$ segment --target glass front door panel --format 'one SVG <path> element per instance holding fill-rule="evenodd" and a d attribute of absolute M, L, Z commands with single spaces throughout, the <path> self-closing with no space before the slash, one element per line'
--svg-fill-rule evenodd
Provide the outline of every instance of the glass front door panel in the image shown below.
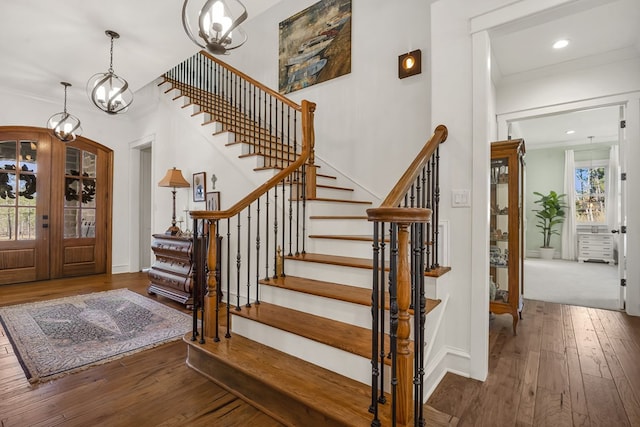
<path fill-rule="evenodd" d="M 97 156 L 93 153 L 67 146 L 66 155 L 64 219 L 64 238 L 95 238 L 96 198 L 96 166 Z"/>
<path fill-rule="evenodd" d="M 37 142 L 26 140 L 6 140 L 0 142 L 0 240 L 9 241 L 36 240 L 36 214 L 35 209 L 37 202 Z"/>

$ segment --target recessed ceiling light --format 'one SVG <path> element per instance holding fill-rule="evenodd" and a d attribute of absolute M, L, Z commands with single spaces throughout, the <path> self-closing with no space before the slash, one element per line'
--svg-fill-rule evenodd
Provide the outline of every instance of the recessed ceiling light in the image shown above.
<path fill-rule="evenodd" d="M 560 39 L 553 44 L 553 48 L 556 49 L 561 49 L 567 47 L 569 44 L 569 40 L 565 39 Z"/>
<path fill-rule="evenodd" d="M 567 130 L 566 133 L 568 135 L 574 134 L 575 132 L 575 130 Z"/>

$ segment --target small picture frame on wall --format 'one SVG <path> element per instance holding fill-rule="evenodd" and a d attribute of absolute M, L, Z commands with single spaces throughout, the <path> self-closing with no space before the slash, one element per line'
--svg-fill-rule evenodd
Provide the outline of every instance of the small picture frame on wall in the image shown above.
<path fill-rule="evenodd" d="M 193 202 L 204 202 L 206 194 L 206 172 L 193 173 L 192 185 L 193 193 Z"/>
<path fill-rule="evenodd" d="M 207 192 L 206 195 L 206 210 L 209 211 L 213 211 L 220 210 L 220 192 L 218 191 L 214 191 L 212 192 Z"/>

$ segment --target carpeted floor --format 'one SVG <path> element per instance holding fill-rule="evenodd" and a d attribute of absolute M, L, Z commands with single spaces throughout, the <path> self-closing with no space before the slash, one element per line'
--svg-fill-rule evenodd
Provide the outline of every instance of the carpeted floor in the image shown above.
<path fill-rule="evenodd" d="M 615 310 L 619 308 L 619 295 L 620 291 L 618 273 L 618 267 L 600 263 L 557 260 L 546 260 L 527 258 L 524 263 L 524 297 L 529 299 L 582 306 Z"/>
<path fill-rule="evenodd" d="M 0 320 L 9 338 L 30 382 L 42 382 L 132 353 L 180 338 L 191 329 L 191 316 L 126 289 L 121 289 L 5 307 L 0 308 Z"/>

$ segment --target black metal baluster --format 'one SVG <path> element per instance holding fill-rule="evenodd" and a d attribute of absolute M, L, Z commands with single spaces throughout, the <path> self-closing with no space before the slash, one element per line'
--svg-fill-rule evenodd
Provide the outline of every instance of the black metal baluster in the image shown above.
<path fill-rule="evenodd" d="M 384 361 L 387 356 L 385 345 L 386 323 L 385 317 L 386 309 L 386 289 L 385 285 L 386 279 L 385 275 L 386 267 L 386 251 L 385 224 L 384 222 L 380 224 L 381 239 L 380 240 L 380 262 L 379 271 L 376 273 L 379 275 L 380 291 L 380 303 L 378 309 L 380 313 L 379 316 L 379 331 L 380 351 L 379 355 L 380 375 L 379 387 L 380 391 L 378 402 L 382 404 L 386 403 L 386 397 L 384 393 L 384 388 L 385 366 Z"/>
<path fill-rule="evenodd" d="M 265 227 L 266 242 L 265 253 L 265 280 L 269 280 L 269 260 L 270 256 L 269 247 L 269 238 L 270 234 L 269 229 L 269 203 L 270 205 L 269 196 L 269 191 L 267 191 L 265 195 L 265 204 L 266 204 L 265 208 L 266 212 Z"/>
<path fill-rule="evenodd" d="M 282 228 L 281 237 L 282 259 L 281 261 L 282 265 L 282 269 L 281 273 L 282 277 L 286 277 L 285 270 L 285 259 L 284 252 L 286 248 L 285 242 L 286 240 L 286 201 L 285 192 L 286 188 L 285 181 L 283 180 L 281 181 L 282 191 L 282 205 L 281 209 L 282 213 Z M 288 254 L 291 255 L 291 253 Z"/>
<path fill-rule="evenodd" d="M 306 254 L 305 245 L 306 247 L 306 200 L 307 202 L 306 194 L 306 164 L 302 164 L 302 186 L 305 190 L 303 190 L 303 195 L 302 202 L 303 206 L 302 223 L 302 255 Z"/>
<path fill-rule="evenodd" d="M 256 290 L 255 303 L 256 305 L 260 304 L 259 293 L 260 284 L 259 280 L 259 271 L 260 247 L 261 243 L 260 238 L 260 198 L 257 199 L 256 226 Z"/>
<path fill-rule="evenodd" d="M 201 261 L 199 257 L 199 249 L 197 243 L 197 236 L 195 233 L 192 237 L 192 255 L 194 263 L 194 272 L 193 285 L 192 287 L 193 291 L 192 322 L 193 320 L 192 329 L 192 334 L 191 341 L 196 341 L 198 333 L 198 310 L 200 306 L 200 296 L 201 278 L 199 272 Z M 197 221 L 195 218 L 193 221 L 194 229 L 197 225 Z"/>
<path fill-rule="evenodd" d="M 251 204 L 247 208 L 247 279 L 247 300 L 246 307 L 251 307 L 250 298 L 250 288 L 251 252 Z"/>
<path fill-rule="evenodd" d="M 237 311 L 241 311 L 240 302 L 240 295 L 241 283 L 240 279 L 241 273 L 241 218 L 241 211 L 237 215 L 237 244 L 236 267 L 237 272 L 236 276 L 237 297 L 236 299 L 237 301 L 235 309 Z"/>
<path fill-rule="evenodd" d="M 278 190 L 276 186 L 274 189 L 274 226 L 273 224 L 274 230 L 274 265 L 273 270 L 274 272 L 273 277 L 274 279 L 278 278 L 278 274 L 277 267 L 278 261 L 277 257 L 278 257 L 277 251 L 278 241 L 278 217 L 277 213 L 278 201 Z"/>
<path fill-rule="evenodd" d="M 439 176 L 439 147 L 435 149 L 434 164 L 434 175 L 435 187 L 434 196 L 433 223 L 433 231 L 434 237 L 433 241 L 434 249 L 434 267 L 437 268 L 439 267 L 438 257 L 439 229 L 439 201 L 440 197 Z"/>
<path fill-rule="evenodd" d="M 411 305 L 414 309 L 413 321 L 414 361 L 413 373 L 414 397 L 414 425 L 417 425 L 418 419 L 417 415 L 420 411 L 420 406 L 422 406 L 419 383 L 419 373 L 421 360 L 419 356 L 421 351 L 420 344 L 420 316 L 416 311 L 415 307 L 420 307 L 420 283 L 424 276 L 421 261 L 421 252 L 419 243 L 422 239 L 422 229 L 423 223 L 412 223 L 411 228 L 411 244 L 412 248 L 411 267 L 411 285 L 413 293 L 411 297 Z"/>
<path fill-rule="evenodd" d="M 426 272 L 431 271 L 433 263 L 432 262 L 432 252 L 433 242 L 432 229 L 431 225 L 433 222 L 433 214 L 431 220 L 431 221 L 427 223 L 427 227 L 426 234 L 425 238 L 427 242 L 426 251 Z M 427 203 L 426 207 L 433 210 L 433 186 L 432 171 L 431 162 L 429 159 L 427 162 L 426 181 L 427 179 L 426 189 L 428 192 L 427 200 L 426 198 Z"/>
<path fill-rule="evenodd" d="M 205 320 L 205 314 L 204 299 L 206 296 L 208 289 L 206 277 L 206 252 L 199 242 L 199 246 L 203 249 L 200 250 L 200 266 L 199 273 L 201 282 L 201 286 L 200 290 L 201 294 L 200 313 L 201 323 L 201 331 L 199 343 L 204 344 L 205 342 L 204 336 L 206 332 L 204 318 Z M 194 233 L 200 240 L 202 243 L 202 235 L 194 231 Z M 204 229 L 204 219 L 200 220 L 203 224 L 202 228 Z"/>
<path fill-rule="evenodd" d="M 217 261 L 217 253 L 220 249 L 218 245 L 218 241 L 216 235 L 212 235 L 211 228 L 212 220 L 206 220 L 207 227 L 206 228 L 206 235 L 204 235 L 202 242 L 202 247 L 207 248 L 207 241 L 209 245 L 214 244 L 216 248 L 216 258 L 212 261 L 216 264 L 213 266 L 207 264 L 208 270 L 208 274 L 213 274 L 216 282 L 215 297 L 215 331 L 214 342 L 220 342 L 219 333 L 219 310 L 220 306 L 219 301 L 220 287 L 221 285 L 219 281 L 219 267 Z M 217 220 L 215 224 L 217 231 Z"/>
<path fill-rule="evenodd" d="M 226 331 L 225 338 L 231 338 L 230 329 L 231 322 L 230 317 L 231 297 L 230 292 L 231 283 L 230 285 L 231 269 L 230 265 L 231 253 L 231 225 L 230 218 L 227 218 L 227 258 L 227 269 L 226 267 L 227 274 L 227 278 L 226 293 L 227 297 L 226 312 Z"/>

